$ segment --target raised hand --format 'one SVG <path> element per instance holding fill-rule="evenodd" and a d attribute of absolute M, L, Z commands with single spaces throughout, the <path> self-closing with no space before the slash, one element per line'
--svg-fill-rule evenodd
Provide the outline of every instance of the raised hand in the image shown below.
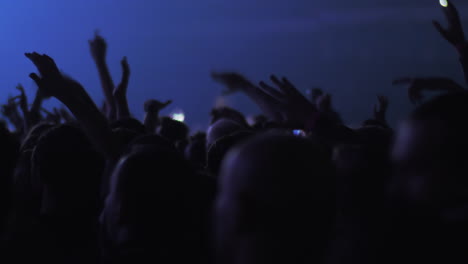
<path fill-rule="evenodd" d="M 67 82 L 60 72 L 54 60 L 45 54 L 41 55 L 35 52 L 31 53 L 25 53 L 26 57 L 31 60 L 38 70 L 40 74 L 40 76 L 35 73 L 31 73 L 29 76 L 37 85 L 41 91 L 41 94 L 47 97 L 53 96 L 59 98 L 69 96 L 68 92 L 63 90 L 63 86 Z"/>
<path fill-rule="evenodd" d="M 128 84 L 129 80 L 130 72 L 130 68 L 127 59 L 127 57 L 125 57 L 121 60 L 122 74 L 122 78 L 120 84 L 114 89 L 113 93 L 114 97 L 125 97 L 127 93 Z"/>
<path fill-rule="evenodd" d="M 60 124 L 61 122 L 61 117 L 56 108 L 53 108 L 52 112 L 45 110 L 47 109 L 42 109 L 42 111 L 46 114 L 45 119 L 45 120 L 54 124 Z"/>
<path fill-rule="evenodd" d="M 464 88 L 454 81 L 450 79 L 446 78 L 433 77 L 429 78 L 415 78 L 405 77 L 393 81 L 393 85 L 408 85 L 408 96 L 410 100 L 414 105 L 421 102 L 423 98 L 422 91 L 443 91 L 447 92 L 460 91 L 464 90 Z"/>
<path fill-rule="evenodd" d="M 15 101 L 20 97 L 16 96 L 18 97 L 9 97 L 7 103 L 1 107 L 1 111 L 2 115 L 6 117 L 15 127 L 16 131 L 20 133 L 20 134 L 24 132 L 24 120 L 21 116 L 18 110 L 18 105 Z"/>
<path fill-rule="evenodd" d="M 316 105 L 319 111 L 323 112 L 332 111 L 333 111 L 332 106 L 332 98 L 330 94 L 324 94 L 320 96 L 316 99 Z"/>
<path fill-rule="evenodd" d="M 374 119 L 384 124 L 388 123 L 387 122 L 386 119 L 386 115 L 389 103 L 389 101 L 387 97 L 385 96 L 379 96 L 381 95 L 377 96 L 378 102 L 379 103 L 374 106 Z"/>
<path fill-rule="evenodd" d="M 434 20 L 433 23 L 435 27 L 439 32 L 442 36 L 444 38 L 450 43 L 454 46 L 461 51 L 460 49 L 465 48 L 466 44 L 465 34 L 464 33 L 460 18 L 458 11 L 451 1 L 447 0 L 448 6 L 442 8 L 448 22 L 448 27 L 446 28 L 442 27 L 440 23 Z"/>
<path fill-rule="evenodd" d="M 29 112 L 28 107 L 28 102 L 26 94 L 23 86 L 21 84 L 17 86 L 16 89 L 20 91 L 19 101 L 19 105 L 21 109 L 22 110 L 24 115 L 25 115 Z"/>
<path fill-rule="evenodd" d="M 169 100 L 163 103 L 157 100 L 151 99 L 149 100 L 147 100 L 144 104 L 144 111 L 147 112 L 159 113 L 161 110 L 165 108 L 172 103 L 172 100 Z"/>
<path fill-rule="evenodd" d="M 248 89 L 254 87 L 255 85 L 243 76 L 237 73 L 231 72 L 220 73 L 212 72 L 211 76 L 214 80 L 224 85 L 227 89 L 228 90 L 223 91 L 223 95 L 227 95 L 238 92 L 245 92 L 247 88 Z"/>
<path fill-rule="evenodd" d="M 107 44 L 105 40 L 102 36 L 100 36 L 98 32 L 95 32 L 95 34 L 94 39 L 90 40 L 89 39 L 89 44 L 92 57 L 97 61 L 101 61 L 106 59 L 107 49 Z"/>
<path fill-rule="evenodd" d="M 107 120 L 99 110 L 85 90 L 78 82 L 62 75 L 59 70 L 53 59 L 46 55 L 40 55 L 37 53 L 27 53 L 26 55 L 36 66 L 41 76 L 33 73 L 29 76 L 37 83 L 43 94 L 55 97 L 68 107 L 85 130 L 95 147 L 108 157 L 113 159 L 117 156 L 120 150 L 121 146 L 114 141 L 113 135 Z"/>
<path fill-rule="evenodd" d="M 113 92 L 114 100 L 117 110 L 117 115 L 119 119 L 130 117 L 130 111 L 128 106 L 127 95 L 127 91 L 129 80 L 130 72 L 130 68 L 126 57 L 125 57 L 121 60 L 122 74 L 122 79 L 119 85 L 115 88 Z"/>
<path fill-rule="evenodd" d="M 314 105 L 303 96 L 287 78 L 280 79 L 273 75 L 270 78 L 277 88 L 272 87 L 264 82 L 260 82 L 260 86 L 262 90 L 274 99 L 270 101 L 274 103 L 275 110 L 280 113 L 285 123 L 292 125 L 309 126 L 307 125 L 317 112 L 317 110 Z"/>
<path fill-rule="evenodd" d="M 156 129 L 159 125 L 159 112 L 166 107 L 172 103 L 172 100 L 169 100 L 164 103 L 163 103 L 157 100 L 152 99 L 148 100 L 144 103 L 144 110 L 146 113 L 144 119 L 144 125 L 146 129 L 147 132 L 151 133 L 155 133 Z"/>
<path fill-rule="evenodd" d="M 74 117 L 63 107 L 62 106 L 59 110 L 60 115 L 62 119 L 66 122 L 71 122 L 75 121 Z"/>
<path fill-rule="evenodd" d="M 114 82 L 110 74 L 106 61 L 107 48 L 107 44 L 103 37 L 96 33 L 94 39 L 90 40 L 89 43 L 91 54 L 95 62 L 97 67 L 102 88 L 106 102 L 107 118 L 112 121 L 116 119 L 117 114 L 116 103 L 114 100 L 113 92 L 115 87 Z"/>

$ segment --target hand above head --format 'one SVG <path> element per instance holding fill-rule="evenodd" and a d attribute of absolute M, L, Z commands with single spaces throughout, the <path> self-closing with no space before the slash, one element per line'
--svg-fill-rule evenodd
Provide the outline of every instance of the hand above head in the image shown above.
<path fill-rule="evenodd" d="M 245 92 L 245 90 L 254 87 L 253 83 L 240 74 L 233 72 L 224 72 L 220 73 L 214 72 L 210 75 L 214 80 L 224 85 L 227 89 L 228 90 L 223 91 L 223 95 L 226 95 L 238 92 Z"/>
<path fill-rule="evenodd" d="M 316 101 L 316 105 L 319 111 L 323 112 L 332 111 L 332 98 L 330 94 L 324 94 L 320 96 L 319 96 Z"/>
<path fill-rule="evenodd" d="M 121 60 L 122 74 L 122 78 L 120 84 L 117 86 L 116 87 L 113 92 L 114 97 L 118 97 L 120 98 L 126 96 L 127 92 L 128 85 L 129 81 L 130 73 L 130 68 L 127 59 L 127 57 L 125 57 Z"/>
<path fill-rule="evenodd" d="M 448 78 L 433 77 L 427 78 L 415 78 L 405 77 L 393 81 L 393 85 L 409 85 L 408 90 L 408 96 L 410 100 L 414 105 L 421 102 L 423 98 L 422 91 L 442 91 L 449 92 L 458 91 L 462 91 L 465 89 L 454 81 Z"/>
<path fill-rule="evenodd" d="M 64 84 L 69 82 L 63 77 L 53 59 L 46 55 L 45 54 L 41 55 L 35 52 L 31 53 L 25 53 L 26 57 L 31 60 L 38 70 L 40 74 L 40 76 L 35 73 L 29 74 L 30 78 L 34 80 L 41 92 L 44 97 L 56 97 L 69 96 L 67 91 L 64 91 Z"/>
<path fill-rule="evenodd" d="M 107 52 L 107 44 L 104 38 L 97 32 L 96 31 L 94 38 L 95 39 L 89 40 L 89 44 L 91 53 L 92 56 L 95 61 L 101 61 L 105 60 Z"/>
<path fill-rule="evenodd" d="M 280 79 L 273 75 L 270 78 L 277 88 L 272 87 L 264 82 L 260 82 L 261 90 L 271 97 L 270 103 L 273 103 L 272 107 L 282 116 L 284 122 L 293 125 L 298 125 L 305 126 L 314 116 L 317 110 L 313 104 L 303 96 L 287 78 Z"/>
<path fill-rule="evenodd" d="M 2 105 L 2 114 L 7 117 L 9 117 L 14 113 L 12 112 L 17 111 L 17 106 L 18 106 L 16 102 L 15 102 L 19 97 L 17 96 L 15 97 L 9 97 L 7 101 L 7 103 Z"/>
<path fill-rule="evenodd" d="M 157 100 L 151 99 L 149 100 L 147 100 L 144 104 L 144 111 L 146 112 L 157 113 L 172 103 L 172 100 L 169 100 L 163 103 Z"/>
<path fill-rule="evenodd" d="M 16 89 L 20 91 L 19 100 L 19 105 L 24 114 L 28 113 L 29 112 L 28 107 L 28 102 L 26 94 L 24 88 L 20 83 L 16 88 Z"/>
<path fill-rule="evenodd" d="M 115 158 L 118 154 L 122 146 L 115 142 L 107 119 L 100 111 L 84 88 L 76 81 L 61 74 L 53 59 L 46 55 L 41 55 L 37 53 L 26 53 L 26 56 L 35 64 L 41 76 L 33 73 L 29 76 L 38 84 L 38 86 L 46 96 L 53 96 L 63 103 L 71 112 L 84 129 L 95 146 L 101 153 L 107 157 Z M 55 111 L 54 115 L 60 115 L 59 111 Z"/>
<path fill-rule="evenodd" d="M 388 97 L 379 95 L 378 97 L 377 95 L 378 101 L 378 105 L 377 103 L 374 107 L 374 119 L 381 122 L 386 123 L 386 115 L 389 103 Z"/>
<path fill-rule="evenodd" d="M 117 119 L 121 119 L 130 117 L 131 115 L 128 104 L 127 95 L 127 91 L 129 80 L 130 72 L 130 68 L 126 56 L 121 60 L 122 74 L 122 79 L 120 83 L 113 91 L 113 97 L 115 105 L 117 112 Z"/>
<path fill-rule="evenodd" d="M 461 52 L 460 48 L 461 49 L 466 47 L 466 42 L 465 35 L 463 29 L 458 11 L 451 1 L 447 0 L 447 7 L 443 7 L 443 11 L 446 17 L 448 22 L 448 28 L 443 28 L 439 22 L 434 20 L 433 23 L 436 28 L 443 38 L 444 38 Z"/>

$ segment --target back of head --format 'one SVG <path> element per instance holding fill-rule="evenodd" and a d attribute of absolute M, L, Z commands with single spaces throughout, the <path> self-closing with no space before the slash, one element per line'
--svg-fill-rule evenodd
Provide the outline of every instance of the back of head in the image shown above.
<path fill-rule="evenodd" d="M 234 121 L 229 119 L 219 119 L 219 120 L 215 122 L 208 128 L 207 135 L 207 146 L 208 148 L 217 140 L 225 136 L 227 136 L 241 130 L 245 130 L 245 127 Z"/>
<path fill-rule="evenodd" d="M 450 203 L 463 201 L 468 204 L 468 194 L 465 190 L 468 186 L 468 178 L 466 174 L 468 170 L 467 162 L 468 158 L 468 122 L 466 118 L 468 114 L 468 92 L 459 92 L 438 96 L 418 107 L 411 115 L 408 121 L 401 126 L 396 137 L 396 143 L 393 150 L 393 158 L 398 171 L 396 176 L 407 183 L 413 182 L 413 187 L 407 190 L 413 198 L 426 202 L 430 200 L 434 203 Z M 416 181 L 421 188 L 414 189 Z"/>
<path fill-rule="evenodd" d="M 107 200 L 102 219 L 106 229 L 106 234 L 113 249 L 107 253 L 110 259 L 123 257 L 131 259 L 145 257 L 155 261 L 160 261 L 166 263 L 181 263 L 177 261 L 197 260 L 196 252 L 192 252 L 201 236 L 198 232 L 199 225 L 197 214 L 197 200 L 194 194 L 196 190 L 195 186 L 196 180 L 190 167 L 177 152 L 148 147 L 138 149 L 122 158 L 114 171 L 111 182 L 111 189 Z"/>
<path fill-rule="evenodd" d="M 172 119 L 168 117 L 162 117 L 161 120 L 160 126 L 158 128 L 158 134 L 162 136 L 175 143 L 178 141 L 187 139 L 189 133 L 189 129 L 188 126 L 183 123 Z"/>
<path fill-rule="evenodd" d="M 248 124 L 244 115 L 238 111 L 234 109 L 227 107 L 220 107 L 212 110 L 211 115 L 211 124 L 212 124 L 221 119 L 228 119 L 236 122 L 243 126 L 248 127 Z"/>
<path fill-rule="evenodd" d="M 84 133 L 80 128 L 69 125 L 60 125 L 51 129 L 41 137 L 34 150 L 32 158 L 32 171 L 41 181 L 44 185 L 47 191 L 48 202 L 55 203 L 58 209 L 72 212 L 77 208 L 94 210 L 96 205 L 103 168 L 103 159 L 93 147 Z"/>
<path fill-rule="evenodd" d="M 217 200 L 217 235 L 219 248 L 218 255 L 222 263 L 316 263 L 323 258 L 330 233 L 333 216 L 335 211 L 333 186 L 334 176 L 330 156 L 306 139 L 292 136 L 278 135 L 259 135 L 230 152 L 224 162 L 221 170 L 220 189 Z"/>
<path fill-rule="evenodd" d="M 7 212 L 11 195 L 12 182 L 13 174 L 18 156 L 19 150 L 19 142 L 15 136 L 11 133 L 10 133 L 6 127 L 2 125 L 0 128 L 0 189 L 0 224 L 2 224 Z"/>
<path fill-rule="evenodd" d="M 207 170 L 212 176 L 217 177 L 223 160 L 230 149 L 241 143 L 246 140 L 254 134 L 248 131 L 239 131 L 232 134 L 223 137 L 215 141 L 208 150 L 207 155 Z"/>
<path fill-rule="evenodd" d="M 399 226 L 394 231 L 396 244 L 401 248 L 393 250 L 395 256 L 401 254 L 410 262 L 451 262 L 458 261 L 463 264 L 468 259 L 468 255 L 465 250 L 468 245 L 468 213 L 466 209 L 468 205 L 468 167 L 467 163 L 468 157 L 468 122 L 466 118 L 468 114 L 468 92 L 458 92 L 438 96 L 423 104 L 413 111 L 409 119 L 399 129 L 393 151 L 395 170 L 392 193 L 396 199 L 395 207 L 399 221 Z M 405 236 L 405 240 L 401 240 L 401 233 Z"/>
<path fill-rule="evenodd" d="M 54 125 L 50 123 L 43 122 L 36 125 L 32 128 L 30 130 L 24 139 L 21 146 L 21 150 L 24 150 L 33 149 L 37 143 L 37 142 L 42 135 L 50 129 L 54 127 Z"/>
<path fill-rule="evenodd" d="M 195 167 L 199 169 L 203 169 L 206 165 L 207 156 L 206 141 L 206 134 L 204 133 L 197 133 L 191 137 L 189 142 L 184 152 L 185 158 L 191 162 Z"/>

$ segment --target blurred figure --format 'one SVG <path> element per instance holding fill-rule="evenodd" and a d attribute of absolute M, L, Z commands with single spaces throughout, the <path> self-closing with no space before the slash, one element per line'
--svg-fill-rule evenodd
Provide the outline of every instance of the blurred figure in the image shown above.
<path fill-rule="evenodd" d="M 255 138 L 230 152 L 223 165 L 221 172 L 220 187 L 216 207 L 216 230 L 218 263 L 322 263 L 327 252 L 335 210 L 334 205 L 333 170 L 329 156 L 325 155 L 313 144 L 305 139 L 292 136 L 263 135 Z"/>
<path fill-rule="evenodd" d="M 398 241 L 392 241 L 409 262 L 420 261 L 426 260 L 455 263 L 463 263 L 468 261 L 468 208 L 468 167 L 467 163 L 468 157 L 466 150 L 468 146 L 468 123 L 464 120 L 468 114 L 468 92 L 463 92 L 446 94 L 435 98 L 419 106 L 399 129 L 393 153 L 396 172 L 393 182 L 392 194 L 394 198 L 394 206 L 396 218 L 394 231 L 399 231 L 394 238 Z M 397 238 L 404 235 L 404 239 Z"/>

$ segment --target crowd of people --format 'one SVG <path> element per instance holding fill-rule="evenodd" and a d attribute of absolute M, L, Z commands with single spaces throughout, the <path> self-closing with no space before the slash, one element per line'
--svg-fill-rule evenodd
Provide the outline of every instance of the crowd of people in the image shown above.
<path fill-rule="evenodd" d="M 296 263 L 468 263 L 468 120 L 468 90 L 448 78 L 403 78 L 395 80 L 395 85 L 407 85 L 409 98 L 416 105 L 409 115 L 401 118 L 401 126 L 394 130 L 387 122 L 386 114 L 389 103 L 385 96 L 379 96 L 374 112 L 359 128 L 348 128 L 333 107 L 332 96 L 319 89 L 312 89 L 305 96 L 286 78 L 272 76 L 268 82 L 254 83 L 236 72 L 212 72 L 212 79 L 226 88 L 224 95 L 238 92 L 243 93 L 259 106 L 263 114 L 249 118 L 229 106 L 212 109 L 210 125 L 206 132 L 191 133 L 187 124 L 158 114 L 172 101 L 149 100 L 144 104 L 145 116 L 142 122 L 130 114 L 126 95 L 131 70 L 126 58 L 122 58 L 122 77 L 119 85 L 114 83 L 106 63 L 106 41 L 97 34 L 88 44 L 97 67 L 106 101 L 102 107 L 97 107 L 80 83 L 63 74 L 51 57 L 34 52 L 24 54 L 38 69 L 29 75 L 38 86 L 33 102 L 29 103 L 23 87 L 18 87 L 19 96 L 10 98 L 1 108 L 4 120 L 0 127 L 0 258 L 3 263 L 102 263 L 106 264 L 135 263 L 220 263 L 225 264 Z M 468 83 L 468 46 L 457 10 L 450 1 L 443 9 L 449 23 L 447 29 L 434 21 L 435 28 L 459 53 L 462 67 Z M 57 99 L 66 107 L 44 110 L 41 103 L 51 96 Z M 435 97 L 423 99 L 424 91 L 440 91 Z"/>

